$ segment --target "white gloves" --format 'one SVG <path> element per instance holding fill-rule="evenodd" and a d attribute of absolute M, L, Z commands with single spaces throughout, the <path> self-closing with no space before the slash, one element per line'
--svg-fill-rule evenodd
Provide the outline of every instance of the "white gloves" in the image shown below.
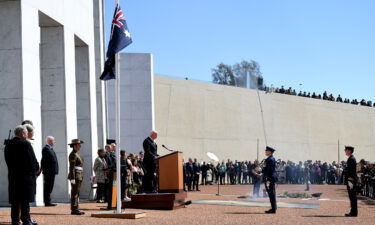
<path fill-rule="evenodd" d="M 352 190 L 354 188 L 354 184 L 350 181 L 348 181 L 348 185 L 350 190 Z"/>
<path fill-rule="evenodd" d="M 70 180 L 71 184 L 74 184 L 72 185 L 76 184 L 75 180 Z"/>

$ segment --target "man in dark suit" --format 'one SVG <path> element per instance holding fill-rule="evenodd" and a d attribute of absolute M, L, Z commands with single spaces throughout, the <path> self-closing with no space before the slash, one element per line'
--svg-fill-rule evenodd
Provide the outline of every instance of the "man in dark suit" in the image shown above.
<path fill-rule="evenodd" d="M 358 213 L 357 202 L 357 197 L 356 188 L 358 180 L 356 167 L 357 165 L 356 160 L 353 154 L 354 150 L 354 147 L 349 146 L 345 146 L 345 153 L 347 157 L 348 155 L 347 165 L 344 171 L 345 181 L 346 186 L 347 184 L 347 189 L 350 201 L 351 209 L 350 213 L 346 214 L 345 215 L 345 216 L 350 217 L 357 217 Z"/>
<path fill-rule="evenodd" d="M 201 181 L 201 185 L 206 185 L 207 183 L 207 172 L 209 169 L 208 165 L 204 162 L 203 161 L 203 165 L 201 167 L 202 176 Z"/>
<path fill-rule="evenodd" d="M 58 173 L 59 169 L 58 162 L 55 152 L 53 148 L 55 143 L 55 138 L 51 136 L 47 136 L 46 139 L 46 145 L 43 147 L 42 152 L 41 168 L 44 176 L 44 200 L 45 206 L 56 206 L 56 204 L 51 203 L 51 198 L 50 196 L 53 190 L 54 185 L 55 177 Z"/>
<path fill-rule="evenodd" d="M 15 128 L 14 131 L 15 137 L 9 142 L 7 144 L 4 151 L 5 159 L 8 168 L 9 192 L 9 202 L 11 205 L 11 215 L 12 225 L 19 225 L 20 217 L 24 225 L 34 225 L 38 223 L 30 219 L 30 209 L 29 202 L 35 202 L 36 180 L 36 174 L 39 170 L 39 166 L 32 147 L 29 141 L 26 140 L 27 136 L 27 128 L 21 125 Z"/>
<path fill-rule="evenodd" d="M 157 151 L 157 143 L 156 145 L 155 140 L 157 137 L 157 132 L 155 131 L 151 131 L 150 135 L 143 141 L 144 157 L 143 162 L 145 170 L 146 170 L 145 173 L 143 181 L 143 190 L 147 193 L 157 192 L 156 187 L 156 161 L 155 161 L 158 156 Z"/>
<path fill-rule="evenodd" d="M 274 151 L 275 153 L 275 149 L 271 148 L 272 147 L 267 146 L 265 152 L 267 158 L 265 161 L 265 166 L 263 169 L 263 177 L 265 185 L 266 190 L 268 194 L 272 208 L 269 210 L 264 212 L 270 214 L 275 214 L 277 209 L 276 198 L 276 193 L 275 184 L 277 181 L 278 177 L 276 171 L 276 161 L 274 157 L 273 156 Z"/>
<path fill-rule="evenodd" d="M 191 191 L 192 189 L 192 185 L 194 174 L 194 169 L 193 162 L 191 158 L 189 158 L 187 163 L 185 164 L 186 172 L 186 184 L 188 188 L 188 191 Z"/>

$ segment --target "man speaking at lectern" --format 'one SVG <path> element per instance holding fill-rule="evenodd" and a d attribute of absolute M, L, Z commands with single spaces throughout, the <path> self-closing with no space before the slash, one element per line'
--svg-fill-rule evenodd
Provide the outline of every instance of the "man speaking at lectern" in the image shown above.
<path fill-rule="evenodd" d="M 149 137 L 146 138 L 143 143 L 144 152 L 144 156 L 143 163 L 145 170 L 145 174 L 143 180 L 143 188 L 144 192 L 149 193 L 155 193 L 157 192 L 156 187 L 156 158 L 158 157 L 157 150 L 157 145 L 154 140 L 157 138 L 157 132 L 155 131 L 151 131 Z"/>

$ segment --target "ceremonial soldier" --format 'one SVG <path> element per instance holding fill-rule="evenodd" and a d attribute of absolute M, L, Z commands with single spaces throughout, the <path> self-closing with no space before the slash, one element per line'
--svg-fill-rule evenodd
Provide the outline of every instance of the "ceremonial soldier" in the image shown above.
<path fill-rule="evenodd" d="M 265 152 L 266 157 L 267 155 L 267 159 L 265 161 L 265 166 L 263 169 L 263 178 L 265 185 L 266 190 L 268 194 L 272 208 L 269 210 L 264 212 L 267 213 L 272 214 L 276 213 L 277 208 L 276 199 L 276 193 L 275 184 L 277 181 L 276 165 L 276 161 L 274 157 L 273 156 L 275 149 L 272 148 L 267 146 Z"/>
<path fill-rule="evenodd" d="M 83 179 L 83 160 L 80 156 L 79 151 L 81 148 L 81 143 L 85 143 L 79 139 L 73 139 L 70 144 L 68 144 L 72 149 L 72 151 L 69 156 L 69 170 L 68 179 L 70 180 L 71 186 L 71 214 L 74 215 L 83 215 L 84 213 L 79 210 L 78 202 L 81 184 Z"/>
<path fill-rule="evenodd" d="M 350 217 L 357 217 L 358 213 L 357 204 L 357 197 L 356 188 L 358 179 L 357 176 L 356 165 L 357 165 L 355 157 L 353 156 L 354 148 L 354 147 L 349 146 L 345 146 L 345 153 L 347 157 L 348 155 L 347 165 L 344 171 L 345 181 L 345 185 L 346 183 L 351 206 L 351 210 L 350 213 L 344 215 Z"/>

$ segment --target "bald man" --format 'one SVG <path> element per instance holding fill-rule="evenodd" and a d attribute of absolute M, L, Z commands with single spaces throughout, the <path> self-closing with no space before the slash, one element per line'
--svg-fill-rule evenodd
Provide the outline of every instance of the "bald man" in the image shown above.
<path fill-rule="evenodd" d="M 55 206 L 56 204 L 51 203 L 51 198 L 50 196 L 53 190 L 54 185 L 55 177 L 58 173 L 59 169 L 58 162 L 54 149 L 55 142 L 55 138 L 51 136 L 47 136 L 45 142 L 46 140 L 46 145 L 43 147 L 42 152 L 41 168 L 44 176 L 44 200 L 45 206 Z"/>
<path fill-rule="evenodd" d="M 145 174 L 143 180 L 143 188 L 144 192 L 149 193 L 153 193 L 157 192 L 156 187 L 156 161 L 155 161 L 158 156 L 157 151 L 157 143 L 156 145 L 155 140 L 157 137 L 157 132 L 155 131 L 151 131 L 149 137 L 146 138 L 143 143 L 144 153 L 144 157 L 143 162 L 145 170 Z"/>

